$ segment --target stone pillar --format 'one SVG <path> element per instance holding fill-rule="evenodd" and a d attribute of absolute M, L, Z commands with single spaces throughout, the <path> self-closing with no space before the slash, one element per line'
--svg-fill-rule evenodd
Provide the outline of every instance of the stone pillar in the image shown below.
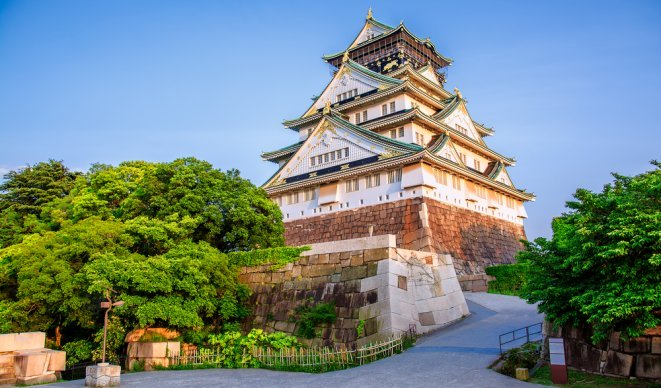
<path fill-rule="evenodd" d="M 101 387 L 120 386 L 120 379 L 121 367 L 118 365 L 111 365 L 108 363 L 100 363 L 93 366 L 88 366 L 86 370 L 85 387 Z"/>

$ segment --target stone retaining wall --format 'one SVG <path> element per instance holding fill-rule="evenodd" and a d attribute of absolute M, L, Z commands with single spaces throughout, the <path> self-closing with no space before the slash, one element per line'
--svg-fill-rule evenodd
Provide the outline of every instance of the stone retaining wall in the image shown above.
<path fill-rule="evenodd" d="M 486 291 L 486 282 L 485 267 L 496 264 L 513 263 L 515 254 L 523 248 L 519 240 L 525 239 L 524 226 L 473 211 L 453 206 L 428 198 L 415 198 L 312 217 L 285 223 L 286 230 L 285 237 L 288 245 L 304 245 L 314 243 L 343 240 L 370 236 L 370 226 L 373 235 L 394 234 L 398 247 L 411 250 L 431 252 L 451 255 L 462 287 L 468 291 Z"/>
<path fill-rule="evenodd" d="M 457 320 L 469 313 L 457 279 L 451 256 L 396 248 L 396 238 L 393 234 L 335 242 L 313 244 L 311 251 L 304 252 L 300 260 L 275 270 L 269 266 L 243 267 L 239 279 L 253 290 L 250 302 L 254 307 L 253 316 L 246 320 L 248 326 L 292 333 L 296 332 L 295 311 L 298 306 L 333 302 L 338 318 L 335 323 L 324 328 L 316 343 L 326 345 L 336 344 L 359 345 L 408 330 L 412 324 L 418 333 L 424 333 Z M 359 338 L 357 328 L 362 320 L 364 327 L 364 335 Z"/>
<path fill-rule="evenodd" d="M 621 377 L 634 377 L 655 380 L 661 380 L 661 326 L 654 329 L 647 330 L 643 336 L 623 341 L 619 332 L 612 333 L 608 341 L 604 341 L 595 345 L 591 343 L 590 338 L 592 331 L 588 328 L 562 328 L 555 331 L 551 331 L 550 336 L 564 337 L 567 363 L 571 367 L 593 373 Z"/>

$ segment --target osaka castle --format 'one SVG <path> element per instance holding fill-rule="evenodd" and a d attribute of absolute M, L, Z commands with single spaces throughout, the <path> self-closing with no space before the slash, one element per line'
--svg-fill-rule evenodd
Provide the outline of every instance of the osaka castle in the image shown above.
<path fill-rule="evenodd" d="M 277 170 L 262 187 L 281 208 L 289 246 L 388 234 L 396 235 L 398 248 L 451 254 L 462 285 L 469 289 L 471 280 L 484 278 L 484 267 L 494 264 L 512 262 L 525 236 L 523 221 L 527 216 L 523 203 L 534 200 L 534 196 L 515 186 L 507 171 L 516 161 L 488 147 L 486 140 L 495 131 L 471 117 L 466 101 L 458 89 L 451 92 L 445 89 L 446 71 L 453 61 L 442 55 L 430 40 L 417 37 L 402 23 L 393 27 L 375 20 L 370 9 L 362 28 L 346 49 L 322 58 L 335 69 L 332 78 L 299 117 L 284 122 L 285 127 L 294 132 L 290 145 L 262 154 L 263 159 L 277 164 Z"/>

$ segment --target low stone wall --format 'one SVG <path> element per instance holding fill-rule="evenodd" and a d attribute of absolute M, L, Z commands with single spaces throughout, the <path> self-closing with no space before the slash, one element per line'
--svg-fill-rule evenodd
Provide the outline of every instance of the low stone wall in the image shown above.
<path fill-rule="evenodd" d="M 399 248 L 451 255 L 455 268 L 463 287 L 467 290 L 486 291 L 486 281 L 484 268 L 490 265 L 512 263 L 517 252 L 523 248 L 519 240 L 526 238 L 523 226 L 494 217 L 427 198 L 413 198 L 383 204 L 326 214 L 285 223 L 286 232 L 285 237 L 288 245 L 306 245 L 314 243 L 351 239 L 370 236 L 370 227 L 373 235 L 391 234 L 396 236 L 396 243 Z M 463 278 L 463 276 L 480 275 L 482 278 Z"/>
<path fill-rule="evenodd" d="M 253 290 L 250 302 L 254 307 L 253 316 L 246 320 L 248 326 L 291 333 L 295 333 L 296 323 L 293 319 L 296 308 L 302 305 L 333 302 L 335 306 L 338 319 L 323 330 L 317 344 L 329 345 L 336 344 L 359 345 L 408 330 L 413 325 L 419 334 L 430 331 L 457 320 L 469 313 L 455 273 L 451 256 L 396 248 L 396 238 L 394 234 L 326 243 L 313 244 L 311 251 L 304 252 L 300 260 L 275 270 L 270 266 L 244 267 L 238 279 Z M 362 320 L 364 327 L 364 335 L 359 339 L 357 329 Z"/>
<path fill-rule="evenodd" d="M 565 341 L 565 349 L 568 366 L 593 373 L 621 377 L 634 377 L 653 380 L 661 380 L 661 326 L 654 329 L 647 330 L 643 336 L 623 341 L 619 332 L 612 333 L 608 341 L 604 341 L 595 345 L 591 343 L 590 338 L 592 331 L 588 328 L 564 328 L 548 333 L 552 336 L 563 337 Z"/>
<path fill-rule="evenodd" d="M 57 378 L 56 373 L 65 370 L 66 352 L 58 351 L 45 348 L 45 332 L 27 332 L 21 333 L 0 334 L 0 385 L 17 383 L 23 385 L 41 384 L 55 382 Z"/>

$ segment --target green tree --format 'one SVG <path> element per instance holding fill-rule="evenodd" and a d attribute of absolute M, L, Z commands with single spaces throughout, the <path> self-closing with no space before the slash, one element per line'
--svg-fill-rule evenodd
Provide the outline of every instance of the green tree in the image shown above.
<path fill-rule="evenodd" d="M 529 275 L 521 295 L 530 302 L 539 302 L 539 310 L 545 313 L 548 319 L 558 325 L 590 325 L 594 330 L 593 341 L 603 340 L 613 331 L 621 331 L 627 337 L 639 336 L 646 328 L 655 327 L 661 323 L 661 167 L 658 162 L 652 162 L 656 169 L 633 177 L 614 174 L 614 182 L 605 186 L 600 194 L 580 188 L 574 195 L 576 200 L 566 203 L 570 211 L 553 221 L 553 236 L 551 240 L 540 238 L 526 244 L 526 249 L 519 254 L 518 260 L 529 264 Z"/>
<path fill-rule="evenodd" d="M 43 206 L 56 199 L 67 196 L 75 184 L 76 179 L 83 174 L 71 171 L 60 161 L 50 160 L 47 162 L 43 162 L 14 171 L 11 171 L 4 176 L 5 181 L 0 186 L 0 248 L 19 241 L 23 235 L 41 230 L 43 226 L 37 221 Z"/>
<path fill-rule="evenodd" d="M 186 157 L 169 163 L 123 162 L 118 167 L 96 164 L 85 174 L 70 173 L 60 162 L 41 163 L 33 167 L 8 174 L 8 180 L 2 187 L 0 222 L 5 247 L 0 249 L 0 331 L 44 330 L 59 343 L 64 332 L 65 342 L 76 339 L 89 341 L 103 322 L 99 304 L 106 290 L 112 289 L 127 304 L 114 312 L 119 320 L 115 325 L 123 330 L 160 324 L 176 328 L 216 328 L 244 317 L 248 312 L 243 302 L 247 299 L 248 289 L 238 283 L 236 266 L 245 263 L 261 264 L 267 258 L 280 265 L 298 255 L 300 250 L 284 248 L 283 229 L 279 208 L 268 199 L 265 192 L 239 176 L 236 170 L 225 172 L 215 169 L 209 163 Z M 240 252 L 262 248 L 254 254 Z"/>

